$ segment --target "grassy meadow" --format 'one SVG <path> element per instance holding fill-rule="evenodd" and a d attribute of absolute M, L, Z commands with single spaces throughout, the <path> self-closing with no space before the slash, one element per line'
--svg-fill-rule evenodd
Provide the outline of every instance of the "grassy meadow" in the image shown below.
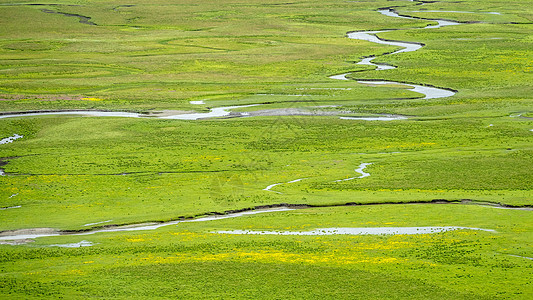
<path fill-rule="evenodd" d="M 0 257 L 3 274 L 1 289 L 3 294 L 12 297 L 54 297 L 155 298 L 291 298 L 306 299 L 320 297 L 331 299 L 360 297 L 377 299 L 394 298 L 425 299 L 431 298 L 478 299 L 527 299 L 531 297 L 531 262 L 521 257 L 531 252 L 532 225 L 530 221 L 531 211 L 516 211 L 470 205 L 444 205 L 389 205 L 366 207 L 314 208 L 207 222 L 182 223 L 161 228 L 155 232 L 105 233 L 89 236 L 42 238 L 30 246 L 5 248 Z M 280 231 L 290 231 L 332 227 L 429 226 L 470 226 L 496 230 L 497 232 L 462 230 L 433 234 L 378 236 L 290 236 L 217 234 L 217 230 L 238 229 Z M 46 246 L 51 243 L 60 244 L 76 242 L 89 239 L 95 246 L 69 249 Z"/>
<path fill-rule="evenodd" d="M 480 205 L 487 202 L 526 208 L 533 205 L 532 21 L 533 11 L 528 1 L 442 1 L 422 4 L 415 1 L 343 1 L 339 0 L 286 2 L 271 0 L 191 1 L 185 0 L 126 1 L 0 1 L 0 113 L 78 109 L 142 112 L 181 111 L 207 112 L 212 107 L 257 104 L 237 111 L 288 109 L 324 112 L 313 116 L 261 116 L 245 118 L 219 118 L 190 121 L 143 118 L 48 116 L 0 118 L 0 140 L 18 134 L 24 138 L 0 145 L 0 238 L 10 230 L 41 228 L 76 230 L 165 221 L 283 203 L 322 206 L 214 221 L 182 223 L 153 230 L 44 237 L 23 245 L 0 244 L 0 299 L 108 298 L 305 299 L 315 298 L 414 299 L 532 299 L 533 218 L 531 210 L 511 210 Z M 215 233 L 221 230 L 300 231 L 334 227 L 388 227 L 455 226 L 490 229 L 495 232 L 468 230 L 416 235 L 306 236 L 237 235 Z M 424 47 L 415 52 L 385 55 L 399 48 L 346 38 L 347 31 L 399 29 L 377 35 L 384 39 L 424 43 Z M 356 79 L 375 79 L 434 86 L 458 91 L 452 98 L 425 99 L 404 85 L 373 86 L 356 83 Z M 377 114 L 403 115 L 409 119 L 388 122 L 339 119 L 343 116 L 373 116 Z M 398 68 L 374 72 L 374 67 L 354 64 L 369 55 L 376 55 L 374 62 L 391 64 Z M 473 204 L 394 204 L 359 206 L 334 206 L 349 203 L 363 204 L 454 201 L 469 199 Z M 461 25 L 419 30 L 437 18 L 460 21 Z M 415 20 L 384 16 L 376 9 L 393 6 L 398 13 L 419 18 Z M 92 247 L 68 248 L 52 246 L 85 241 L 95 243 Z M 327 77 L 344 73 L 352 80 L 335 80 Z M 367 178 L 356 170 L 365 162 Z"/>

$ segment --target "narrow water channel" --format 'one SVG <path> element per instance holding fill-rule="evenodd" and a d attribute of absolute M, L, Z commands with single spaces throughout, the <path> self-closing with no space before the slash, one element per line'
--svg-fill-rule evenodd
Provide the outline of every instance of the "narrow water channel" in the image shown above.
<path fill-rule="evenodd" d="M 383 55 L 384 56 L 416 51 L 420 49 L 424 46 L 422 43 L 399 41 L 388 40 L 380 38 L 377 34 L 399 30 L 401 29 L 391 29 L 389 30 L 382 30 L 350 32 L 347 34 L 347 38 L 367 41 L 379 44 L 402 47 L 399 50 Z M 370 85 L 380 85 L 397 84 L 411 86 L 410 90 L 424 95 L 424 99 L 428 99 L 443 98 L 453 96 L 456 92 L 450 89 L 446 89 L 400 82 L 381 80 L 357 80 L 358 83 Z M 386 64 L 374 63 L 373 60 L 378 56 L 370 56 L 362 59 L 357 65 L 370 65 L 375 66 L 376 71 L 395 69 L 397 67 Z M 436 22 L 436 25 L 429 25 L 421 29 L 434 29 L 446 26 L 461 25 L 461 23 L 446 20 L 434 19 L 429 20 L 430 21 Z M 378 10 L 381 14 L 392 17 L 417 20 L 417 18 L 400 15 L 390 8 L 383 8 Z M 343 74 L 330 76 L 331 79 L 344 80 L 350 80 L 346 77 L 352 73 L 345 73 Z M 412 30 L 413 28 L 403 30 Z"/>

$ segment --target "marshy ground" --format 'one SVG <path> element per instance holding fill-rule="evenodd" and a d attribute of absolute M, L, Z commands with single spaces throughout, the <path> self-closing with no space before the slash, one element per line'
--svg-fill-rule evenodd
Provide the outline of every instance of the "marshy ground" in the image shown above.
<path fill-rule="evenodd" d="M 0 290 L 5 298 L 302 298 L 376 298 L 530 299 L 533 295 L 533 237 L 532 206 L 533 128 L 531 98 L 531 39 L 532 13 L 528 1 L 330 1 L 201 1 L 109 2 L 69 1 L 46 3 L 0 1 L 0 45 Z"/>

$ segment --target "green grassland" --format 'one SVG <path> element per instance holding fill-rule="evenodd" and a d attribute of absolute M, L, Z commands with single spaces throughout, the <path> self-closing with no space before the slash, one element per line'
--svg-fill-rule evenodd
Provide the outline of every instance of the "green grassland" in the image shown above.
<path fill-rule="evenodd" d="M 523 122 L 507 117 L 494 120 L 494 126 L 489 127 L 486 120 L 469 119 L 393 122 L 365 122 L 327 117 L 279 117 L 248 119 L 211 120 L 194 122 L 169 120 L 68 117 L 5 119 L 9 131 L 24 134 L 29 138 L 3 146 L 4 156 L 9 157 L 5 170 L 13 175 L 3 177 L 3 206 L 23 205 L 21 209 L 4 212 L 10 216 L 2 223 L 3 229 L 29 228 L 43 226 L 73 229 L 95 220 L 110 219 L 125 223 L 174 218 L 178 216 L 279 203 L 301 203 L 324 204 L 355 202 L 416 201 L 439 199 L 455 200 L 464 198 L 518 205 L 531 205 L 531 134 Z M 372 175 L 364 179 L 341 182 L 333 181 L 360 175 L 354 171 L 362 163 L 374 163 L 365 170 Z M 300 178 L 307 178 L 302 182 L 275 187 L 281 194 L 262 190 L 271 184 L 291 181 Z M 31 217 L 44 210 L 51 212 L 46 219 Z"/>
<path fill-rule="evenodd" d="M 0 112 L 39 110 L 88 109 L 152 112 L 167 110 L 202 111 L 218 106 L 260 104 L 240 111 L 282 108 L 332 112 L 345 116 L 400 114 L 410 119 L 389 122 L 342 120 L 337 116 L 268 116 L 187 121 L 178 120 L 49 116 L 0 119 L 0 140 L 19 133 L 24 138 L 0 146 L 0 167 L 6 174 L 0 178 L 0 231 L 42 227 L 64 230 L 91 229 L 86 224 L 111 220 L 109 226 L 168 220 L 282 203 L 324 206 L 354 203 L 429 202 L 436 199 L 499 203 L 514 206 L 533 206 L 532 29 L 533 16 L 529 1 L 443 1 L 421 5 L 410 1 L 305 1 L 287 2 L 270 0 L 194 1 L 0 1 Z M 448 299 L 531 299 L 533 292 L 531 261 L 533 254 L 532 212 L 471 205 L 399 204 L 394 205 L 321 207 L 208 222 L 186 223 L 150 231 L 39 238 L 31 244 L 13 246 L 0 244 L 0 298 L 18 299 L 39 298 L 279 298 Z M 247 236 L 215 234 L 216 230 L 309 230 L 328 227 L 387 227 L 392 226 L 460 226 L 493 229 L 497 232 L 462 230 L 437 234 L 378 236 Z M 350 79 L 375 79 L 430 85 L 459 91 L 449 98 L 426 99 L 402 85 L 372 86 L 327 78 L 332 75 L 351 72 Z M 426 46 L 415 52 L 381 56 L 399 48 L 346 38 L 346 31 L 401 29 L 379 34 L 384 39 L 420 42 Z M 368 55 L 379 56 L 373 61 L 398 66 L 393 70 L 373 71 L 374 67 L 354 64 Z M 439 18 L 461 21 L 462 25 L 419 30 L 432 22 L 424 19 Z M 399 13 L 422 18 L 416 20 L 387 17 L 376 11 L 383 7 L 394 7 Z M 79 242 L 84 239 L 98 244 L 91 247 L 64 249 L 49 245 Z M 354 171 L 363 163 L 372 163 L 363 170 L 371 176 L 340 182 L 336 181 L 362 175 Z M 267 192 L 265 187 L 282 182 Z M 189 104 L 202 99 L 205 105 Z"/>
<path fill-rule="evenodd" d="M 45 297 L 168 298 L 286 298 L 309 299 L 319 295 L 329 299 L 360 297 L 376 299 L 390 298 L 527 299 L 531 297 L 531 262 L 519 256 L 532 253 L 530 211 L 516 211 L 469 205 L 392 205 L 361 207 L 314 208 L 207 222 L 183 223 L 150 231 L 115 234 L 109 233 L 88 236 L 44 238 L 28 248 L 8 247 L 2 253 L 2 293 L 11 297 Z M 216 234 L 218 230 L 239 229 L 289 231 L 331 227 L 436 226 L 469 226 L 497 230 L 493 232 L 462 230 L 435 234 L 380 236 L 273 236 Z M 70 243 L 88 239 L 97 244 L 92 247 L 65 249 L 54 247 L 42 247 L 54 243 Z"/>

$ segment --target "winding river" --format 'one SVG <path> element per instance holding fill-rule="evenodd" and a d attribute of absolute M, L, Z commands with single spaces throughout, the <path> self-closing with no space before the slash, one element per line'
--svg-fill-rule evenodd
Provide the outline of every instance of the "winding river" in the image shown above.
<path fill-rule="evenodd" d="M 285 206 L 267 209 L 246 211 L 221 215 L 210 216 L 189 220 L 180 220 L 161 223 L 140 224 L 136 225 L 103 228 L 82 232 L 63 232 L 52 229 L 42 229 L 20 230 L 0 233 L 0 241 L 24 240 L 33 238 L 66 235 L 87 235 L 104 232 L 152 230 L 165 226 L 174 225 L 185 222 L 197 222 L 217 220 L 261 213 L 294 210 Z M 66 111 L 17 113 L 0 115 L 0 119 L 16 117 L 52 115 L 83 115 L 101 117 L 130 117 L 134 118 L 149 117 L 164 119 L 195 120 L 228 116 L 232 114 L 231 110 L 236 109 L 257 106 L 261 104 L 245 105 L 212 108 L 208 113 L 179 113 L 162 116 L 157 116 L 128 112 L 90 111 Z M 343 234 L 422 234 L 464 229 L 490 231 L 494 231 L 489 229 L 458 227 L 386 227 L 384 228 L 325 228 L 304 232 L 234 231 L 218 231 L 218 233 L 235 234 L 268 234 L 291 235 L 320 235 Z M 420 50 L 424 45 L 420 43 L 387 40 L 380 38 L 376 34 L 393 31 L 398 29 L 385 30 L 352 32 L 347 33 L 347 38 L 367 41 L 381 44 L 402 47 L 400 49 L 382 56 Z M 449 97 L 455 94 L 453 90 L 409 83 L 380 80 L 357 80 L 358 83 L 375 86 L 396 84 L 410 86 L 410 90 L 424 95 L 424 99 L 431 99 Z M 371 56 L 363 59 L 356 64 L 374 66 L 376 71 L 395 69 L 396 67 L 391 65 L 372 62 L 378 56 Z M 424 19 L 438 23 L 418 29 L 432 29 L 461 24 L 453 21 L 434 19 Z M 400 15 L 390 8 L 383 8 L 378 10 L 381 14 L 392 17 L 408 19 L 419 19 L 412 17 Z M 369 173 L 364 172 L 365 167 L 371 163 L 362 163 L 356 171 L 361 176 L 338 180 L 336 182 L 368 177 Z M 66 247 L 79 247 L 93 245 L 87 241 L 73 244 L 57 244 L 51 246 Z M 298 182 L 306 178 L 304 178 L 283 183 L 279 183 L 268 186 L 264 190 L 279 193 L 270 189 L 281 184 Z M 332 76 L 328 78 L 339 80 L 350 80 L 346 77 L 352 73 L 347 73 Z M 386 116 L 388 117 L 368 117 L 369 120 L 379 120 L 379 118 L 402 119 L 406 117 Z M 22 137 L 17 135 L 2 140 L 1 145 Z M 88 226 L 110 222 L 113 220 L 108 220 L 83 225 Z M 343 119 L 356 119 L 365 120 L 365 117 L 343 117 Z M 192 105 L 206 104 L 202 101 L 192 101 Z M 237 116 L 246 116 L 246 113 L 233 113 Z M 403 29 L 411 30 L 416 28 Z"/>
<path fill-rule="evenodd" d="M 364 170 L 367 166 L 373 164 L 371 163 L 363 163 L 359 165 L 358 169 L 357 169 L 354 171 L 360 174 L 362 174 L 361 175 L 357 177 L 353 177 L 344 179 L 336 180 L 333 182 L 340 182 L 347 181 L 355 179 L 364 178 L 370 176 L 370 174 L 365 172 L 364 171 Z"/>
<path fill-rule="evenodd" d="M 16 140 L 24 137 L 22 135 L 14 134 L 15 135 L 5 138 L 1 139 L 0 141 L 0 145 L 5 144 L 11 143 Z"/>
<path fill-rule="evenodd" d="M 347 38 L 367 41 L 380 44 L 402 47 L 403 48 L 382 56 L 416 51 L 420 49 L 424 46 L 422 43 L 395 41 L 379 38 L 376 34 L 400 30 L 398 29 L 392 29 L 388 30 L 367 31 L 349 32 Z M 380 80 L 357 80 L 358 83 L 370 85 L 380 85 L 397 84 L 411 86 L 408 90 L 419 93 L 424 94 L 424 99 L 430 99 L 443 98 L 453 96 L 456 92 L 450 89 L 446 89 L 428 86 L 419 85 L 408 83 Z M 370 65 L 375 66 L 376 71 L 395 69 L 397 67 L 390 65 L 371 62 L 378 56 L 370 56 L 363 59 L 355 64 L 362 65 Z M 461 23 L 445 20 L 435 19 L 427 20 L 437 22 L 437 25 L 429 25 L 421 29 L 431 29 L 440 28 L 445 26 L 460 25 Z M 417 20 L 417 18 L 400 15 L 390 8 L 383 8 L 378 10 L 381 14 L 392 17 Z M 350 80 L 346 77 L 352 73 L 341 74 L 330 76 L 331 79 L 344 80 Z"/>
<path fill-rule="evenodd" d="M 264 189 L 262 190 L 267 191 L 269 191 L 281 194 L 283 193 L 271 190 L 274 187 L 282 184 L 286 184 L 295 183 L 306 179 L 308 178 L 301 178 L 299 179 L 298 179 L 283 183 L 280 183 L 272 184 L 268 186 Z"/>
<path fill-rule="evenodd" d="M 98 228 L 80 232 L 61 231 L 50 228 L 43 228 L 25 229 L 0 232 L 0 244 L 4 244 L 17 245 L 27 243 L 36 238 L 66 235 L 73 236 L 84 236 L 98 233 L 113 232 L 139 231 L 154 230 L 165 226 L 176 225 L 181 223 L 214 221 L 224 219 L 241 217 L 258 214 L 267 213 L 290 211 L 297 209 L 312 208 L 311 206 L 301 205 L 292 205 L 291 207 L 285 206 L 279 206 L 267 208 L 254 209 L 218 215 L 211 215 L 194 219 L 180 220 L 157 223 L 125 225 L 126 226 L 112 226 L 104 228 Z M 236 234 L 266 234 L 289 235 L 325 235 L 348 234 L 354 235 L 367 234 L 427 234 L 466 229 L 471 230 L 480 230 L 494 232 L 494 230 L 477 228 L 449 226 L 447 227 L 373 227 L 351 228 L 321 228 L 310 231 L 284 232 L 282 231 L 251 231 L 245 230 L 223 231 L 218 231 L 215 233 Z M 86 240 L 79 243 L 69 244 L 55 244 L 50 246 L 73 248 L 94 245 Z M 93 224 L 100 224 L 109 222 L 110 221 L 94 222 Z M 423 204 L 440 204 L 439 203 L 425 203 Z"/>
<path fill-rule="evenodd" d="M 275 208 L 263 209 L 258 209 L 220 215 L 213 215 L 187 220 L 179 220 L 159 223 L 141 224 L 121 226 L 98 229 L 81 232 L 63 232 L 49 228 L 26 229 L 0 232 L 0 245 L 4 241 L 12 241 L 33 239 L 43 237 L 47 237 L 65 235 L 89 235 L 98 233 L 109 232 L 139 231 L 152 230 L 171 225 L 176 225 L 180 223 L 195 222 L 202 222 L 233 218 L 264 213 L 287 211 L 293 210 L 292 208 L 284 207 L 273 207 Z M 100 224 L 108 221 L 91 223 L 93 224 Z"/>
<path fill-rule="evenodd" d="M 129 117 L 134 118 L 147 117 L 163 119 L 196 120 L 210 118 L 233 116 L 240 117 L 251 116 L 247 113 L 232 113 L 231 110 L 241 108 L 252 107 L 262 105 L 260 104 L 253 104 L 249 105 L 243 105 L 211 108 L 209 112 L 203 113 L 181 113 L 171 114 L 167 113 L 161 116 L 136 113 L 131 112 L 99 111 L 88 110 L 64 111 L 36 112 L 4 114 L 0 115 L 0 119 L 16 117 L 54 115 L 81 115 L 97 117 Z M 397 41 L 383 39 L 377 36 L 377 34 L 399 30 L 401 29 L 391 29 L 387 30 L 348 32 L 347 37 L 351 39 L 362 40 L 380 44 L 401 47 L 401 49 L 395 51 L 382 56 L 416 51 L 422 48 L 425 44 L 413 42 Z M 432 99 L 449 97 L 454 95 L 456 91 L 448 89 L 409 83 L 383 80 L 357 80 L 358 83 L 374 86 L 385 85 L 402 85 L 411 86 L 408 90 L 425 95 L 423 99 Z M 378 56 L 370 56 L 362 59 L 357 65 L 368 65 L 375 66 L 376 71 L 395 69 L 396 67 L 391 65 L 380 63 L 374 63 L 373 60 Z M 421 29 L 434 29 L 446 26 L 458 25 L 463 24 L 454 21 L 435 19 L 423 19 L 426 20 L 436 22 L 436 25 L 429 25 Z M 384 117 L 340 117 L 343 119 L 364 120 L 371 121 L 388 121 L 405 119 L 407 117 L 399 117 L 393 118 L 388 116 Z M 391 17 L 417 20 L 418 18 L 400 15 L 391 8 L 382 8 L 377 11 L 384 15 Z M 352 73 L 346 73 L 332 76 L 328 78 L 339 80 L 350 80 L 346 77 Z M 194 105 L 206 104 L 202 101 L 191 101 L 190 103 Z M 403 29 L 406 30 L 411 30 L 416 28 Z M 283 115 L 282 111 L 279 115 Z"/>
<path fill-rule="evenodd" d="M 84 110 L 64 111 L 31 112 L 25 113 L 14 113 L 12 114 L 8 113 L 0 115 L 0 119 L 19 117 L 36 116 L 59 115 L 80 115 L 96 117 L 118 117 L 141 118 L 145 117 L 148 118 L 171 119 L 188 120 L 196 120 L 209 118 L 229 116 L 232 109 L 256 106 L 260 104 L 254 104 L 250 105 L 232 106 L 211 108 L 210 111 L 205 113 L 190 113 L 168 114 L 164 116 L 151 115 L 131 112 L 109 111 Z M 200 103 L 192 103 L 195 104 L 202 104 Z"/>

